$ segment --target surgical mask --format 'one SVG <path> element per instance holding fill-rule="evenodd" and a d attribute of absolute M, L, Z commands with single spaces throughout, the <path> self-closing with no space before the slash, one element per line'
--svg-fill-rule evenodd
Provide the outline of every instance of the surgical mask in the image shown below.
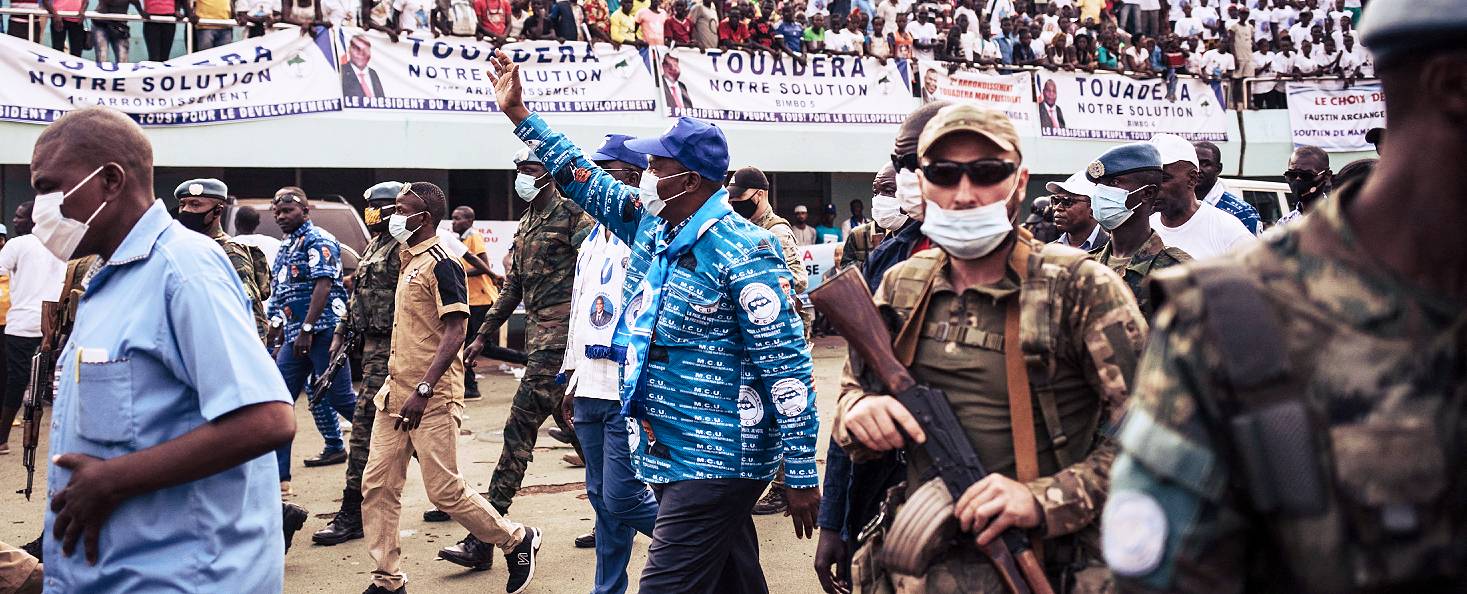
<path fill-rule="evenodd" d="M 65 217 L 60 210 L 64 200 L 96 176 L 106 166 L 100 166 L 66 193 L 56 192 L 40 195 L 35 198 L 32 214 L 34 225 L 32 232 L 55 257 L 63 261 L 71 259 L 77 247 L 89 228 L 90 224 L 106 205 L 104 200 L 84 223 Z"/>
<path fill-rule="evenodd" d="M 758 209 L 758 203 L 752 198 L 744 200 L 731 202 L 731 206 L 734 212 L 746 219 L 751 221 Z"/>
<path fill-rule="evenodd" d="M 673 200 L 687 193 L 686 190 L 664 200 L 660 196 L 657 189 L 658 183 L 664 179 L 670 179 L 693 172 L 686 171 L 663 178 L 659 178 L 648 169 L 642 175 L 639 188 L 641 201 L 646 212 L 654 216 L 659 216 L 667 204 Z"/>
<path fill-rule="evenodd" d="M 1127 208 L 1125 204 L 1131 194 L 1151 186 L 1145 186 L 1129 192 L 1122 188 L 1104 185 L 1096 185 L 1091 196 L 1093 214 L 1098 223 L 1107 231 L 1112 231 L 1126 222 L 1141 204 L 1140 202 L 1134 207 Z"/>
<path fill-rule="evenodd" d="M 517 173 L 514 184 L 516 192 L 522 200 L 528 202 L 532 201 L 539 193 L 543 186 L 537 185 L 539 178 L 523 173 Z"/>
<path fill-rule="evenodd" d="M 985 256 L 997 248 L 1015 228 L 1007 210 L 1007 205 L 1019 183 L 1017 178 L 1006 199 L 987 205 L 965 210 L 945 210 L 933 202 L 925 201 L 925 216 L 921 229 L 924 235 L 953 257 L 962 260 L 971 260 Z"/>
<path fill-rule="evenodd" d="M 208 211 L 200 213 L 187 211 L 180 208 L 175 218 L 182 226 L 196 232 L 203 233 L 206 231 L 209 225 L 207 218 L 212 214 L 218 212 L 220 208 L 217 207 Z"/>
<path fill-rule="evenodd" d="M 894 230 L 898 229 L 906 223 L 908 218 L 901 210 L 898 199 L 892 196 L 872 195 L 872 217 L 882 229 Z"/>
<path fill-rule="evenodd" d="M 422 213 L 415 213 L 411 215 L 391 214 L 388 219 L 388 232 L 392 238 L 405 245 L 419 228 L 407 229 L 407 220 Z"/>
<path fill-rule="evenodd" d="M 924 201 L 920 181 L 915 170 L 898 170 L 896 177 L 896 198 L 901 210 L 909 217 L 920 221 L 924 219 Z"/>

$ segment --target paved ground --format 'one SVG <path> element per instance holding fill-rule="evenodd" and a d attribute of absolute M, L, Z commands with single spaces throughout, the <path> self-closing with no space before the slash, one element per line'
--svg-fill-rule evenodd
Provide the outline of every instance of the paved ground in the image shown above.
<path fill-rule="evenodd" d="M 582 594 L 590 591 L 595 558 L 590 550 L 573 548 L 571 540 L 593 527 L 593 513 L 584 498 L 584 470 L 565 466 L 560 457 L 572 449 L 542 434 L 522 491 L 515 501 L 510 517 L 540 527 L 546 536 L 532 593 Z M 297 407 L 293 502 L 305 506 L 313 515 L 286 558 L 286 593 L 357 593 L 368 587 L 372 562 L 361 539 L 333 547 L 313 546 L 308 534 L 324 526 L 340 503 L 344 466 L 304 469 L 299 461 L 320 451 L 322 442 L 305 407 Z M 429 508 L 415 464 L 404 491 L 403 538 L 404 568 L 410 577 L 410 590 L 415 593 L 500 592 L 506 578 L 501 557 L 489 572 L 475 573 L 436 559 L 436 550 L 459 540 L 465 532 L 454 523 L 423 523 L 420 512 Z M 459 455 L 461 468 L 473 488 L 484 491 L 502 446 L 501 428 L 517 383 L 510 374 L 491 372 L 480 377 L 485 399 L 468 404 Z M 814 541 L 796 539 L 789 518 L 769 515 L 756 520 L 761 540 L 762 563 L 773 593 L 816 593 L 820 590 L 812 571 Z M 13 491 L 24 484 L 16 431 L 11 440 L 13 454 L 0 458 L 0 508 L 5 509 L 0 525 L 0 540 L 18 546 L 33 539 L 41 531 L 45 479 L 44 468 L 38 469 L 36 483 L 40 490 L 29 503 Z M 815 352 L 816 384 L 822 423 L 818 458 L 823 469 L 825 447 L 845 349 L 840 338 L 818 339 Z M 637 576 L 645 560 L 647 539 L 638 537 L 630 571 L 633 593 Z"/>

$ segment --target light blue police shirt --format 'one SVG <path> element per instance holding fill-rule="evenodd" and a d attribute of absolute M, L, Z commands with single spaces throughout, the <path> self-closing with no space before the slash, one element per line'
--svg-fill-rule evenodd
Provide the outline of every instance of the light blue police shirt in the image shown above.
<path fill-rule="evenodd" d="M 58 381 L 50 434 L 50 456 L 77 453 L 108 459 L 143 450 L 176 438 L 240 408 L 264 402 L 291 402 L 279 373 L 257 337 L 248 300 L 227 256 L 213 239 L 175 223 L 160 200 L 141 217 L 108 261 L 95 270 L 81 299 L 72 335 L 58 358 Z M 277 468 L 273 451 L 204 479 L 128 499 L 118 506 L 101 529 L 98 564 L 88 565 L 81 542 L 69 557 L 61 553 L 61 540 L 47 536 L 44 544 L 46 593 L 149 593 L 188 592 L 277 593 L 283 589 L 283 545 Z M 69 483 L 70 471 L 51 464 L 46 487 L 52 497 Z M 48 507 L 44 527 L 50 536 L 57 515 Z"/>

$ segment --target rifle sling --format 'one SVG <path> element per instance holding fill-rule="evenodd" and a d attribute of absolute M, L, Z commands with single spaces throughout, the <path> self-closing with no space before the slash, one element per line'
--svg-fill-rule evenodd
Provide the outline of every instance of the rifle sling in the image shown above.
<path fill-rule="evenodd" d="M 1034 415 L 1028 371 L 1023 352 L 1021 333 L 1021 299 L 1019 295 L 1014 295 L 1009 298 L 1005 308 L 1004 353 L 1016 472 L 1016 479 L 1022 483 L 1032 482 L 1039 476 Z M 1015 245 L 1010 259 L 1022 280 L 1028 276 L 1028 263 L 1031 252 L 1028 243 L 1021 238 Z M 1036 555 L 1042 559 L 1040 540 L 1036 538 L 1031 541 Z"/>

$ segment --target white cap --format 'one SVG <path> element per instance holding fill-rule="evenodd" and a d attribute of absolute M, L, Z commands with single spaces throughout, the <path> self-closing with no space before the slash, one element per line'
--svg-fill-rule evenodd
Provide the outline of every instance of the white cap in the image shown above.
<path fill-rule="evenodd" d="M 1063 192 L 1071 194 L 1088 197 L 1092 196 L 1096 184 L 1088 180 L 1085 171 L 1080 171 L 1072 175 L 1062 182 L 1048 182 L 1045 187 L 1048 192 L 1055 193 Z"/>
<path fill-rule="evenodd" d="M 0 224 L 0 235 L 8 235 L 8 231 L 4 224 Z"/>
<path fill-rule="evenodd" d="M 528 146 L 517 151 L 513 157 L 513 163 L 516 165 L 527 162 L 532 163 L 541 163 L 541 160 L 536 153 L 535 150 L 540 143 L 537 141 L 531 141 Z"/>
<path fill-rule="evenodd" d="M 1159 154 L 1161 164 L 1165 166 L 1173 163 L 1185 161 L 1200 169 L 1195 147 L 1191 143 L 1177 135 L 1164 133 L 1154 135 L 1148 142 L 1156 148 Z"/>
<path fill-rule="evenodd" d="M 808 213 L 808 208 L 804 205 L 797 205 L 794 209 L 794 213 Z"/>

